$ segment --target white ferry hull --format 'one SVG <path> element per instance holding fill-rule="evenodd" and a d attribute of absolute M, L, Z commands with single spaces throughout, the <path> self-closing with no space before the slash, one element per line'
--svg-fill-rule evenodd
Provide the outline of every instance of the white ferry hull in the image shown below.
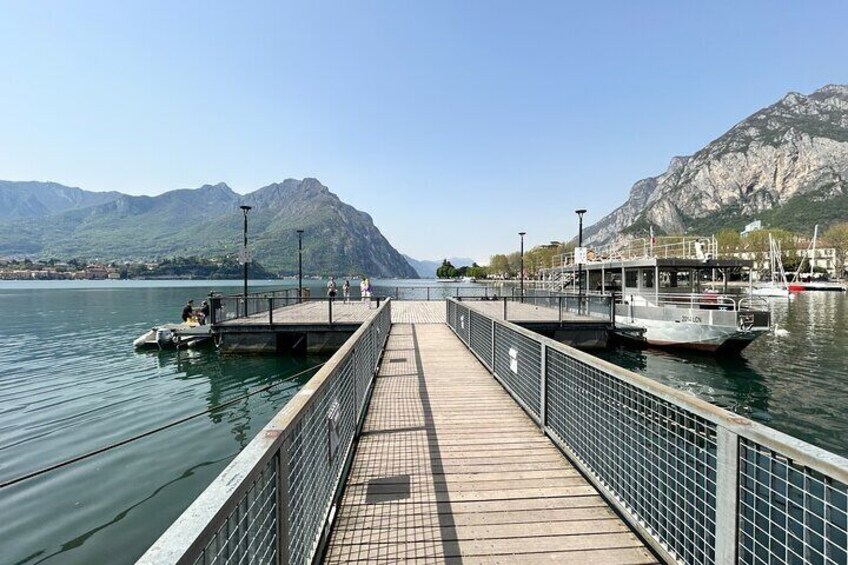
<path fill-rule="evenodd" d="M 708 352 L 739 352 L 770 328 L 767 312 L 750 313 L 733 311 L 668 307 L 635 306 L 619 305 L 616 309 L 616 323 L 644 328 L 643 342 L 653 346 L 682 348 Z"/>

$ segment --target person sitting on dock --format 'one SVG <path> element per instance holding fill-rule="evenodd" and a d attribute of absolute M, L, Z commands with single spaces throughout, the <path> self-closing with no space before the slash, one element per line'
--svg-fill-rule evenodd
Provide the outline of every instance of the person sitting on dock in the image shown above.
<path fill-rule="evenodd" d="M 194 314 L 193 300 L 189 299 L 182 311 L 181 317 L 183 322 L 188 322 L 189 320 Z"/>

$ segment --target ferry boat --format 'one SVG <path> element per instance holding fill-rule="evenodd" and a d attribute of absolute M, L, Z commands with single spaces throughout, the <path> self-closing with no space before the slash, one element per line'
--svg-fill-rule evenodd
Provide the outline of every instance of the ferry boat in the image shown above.
<path fill-rule="evenodd" d="M 685 348 L 709 352 L 739 352 L 772 327 L 767 301 L 760 297 L 729 294 L 728 287 L 729 276 L 748 271 L 749 293 L 752 287 L 750 273 L 753 264 L 750 260 L 718 258 L 718 247 L 715 238 L 680 238 L 659 246 L 647 239 L 635 240 L 624 246 L 585 250 L 579 254 L 580 262 L 575 261 L 575 253 L 560 255 L 544 274 L 552 290 L 577 291 L 577 281 L 582 270 L 584 292 L 612 291 L 616 293 L 615 324 L 643 329 L 643 339 L 648 345 Z"/>

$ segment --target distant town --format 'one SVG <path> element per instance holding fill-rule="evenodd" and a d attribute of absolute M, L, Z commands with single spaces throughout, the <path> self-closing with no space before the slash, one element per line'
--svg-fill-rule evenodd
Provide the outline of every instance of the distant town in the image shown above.
<path fill-rule="evenodd" d="M 155 261 L 107 262 L 73 259 L 65 261 L 54 259 L 45 260 L 19 259 L 0 259 L 0 280 L 93 280 L 152 279 L 238 279 L 243 275 L 242 266 L 235 257 L 218 258 L 178 257 Z M 250 270 L 252 278 L 269 279 L 281 278 L 279 276 L 266 270 L 260 264 L 253 262 Z"/>

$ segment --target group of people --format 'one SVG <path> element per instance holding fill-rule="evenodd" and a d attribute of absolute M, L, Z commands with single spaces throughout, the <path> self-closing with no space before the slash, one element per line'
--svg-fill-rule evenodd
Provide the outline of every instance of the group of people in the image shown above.
<path fill-rule="evenodd" d="M 205 325 L 210 313 L 210 306 L 208 300 L 203 300 L 202 303 L 201 308 L 195 310 L 193 299 L 189 299 L 182 311 L 181 318 L 184 323 L 196 320 L 200 325 Z"/>
<path fill-rule="evenodd" d="M 367 276 L 361 279 L 360 286 L 361 300 L 370 302 L 372 291 L 370 280 Z M 334 299 L 337 295 L 337 284 L 334 276 L 331 276 L 327 285 L 327 295 L 330 299 Z M 350 300 L 350 283 L 348 279 L 345 279 L 342 286 L 342 292 L 343 300 L 346 305 Z"/>

